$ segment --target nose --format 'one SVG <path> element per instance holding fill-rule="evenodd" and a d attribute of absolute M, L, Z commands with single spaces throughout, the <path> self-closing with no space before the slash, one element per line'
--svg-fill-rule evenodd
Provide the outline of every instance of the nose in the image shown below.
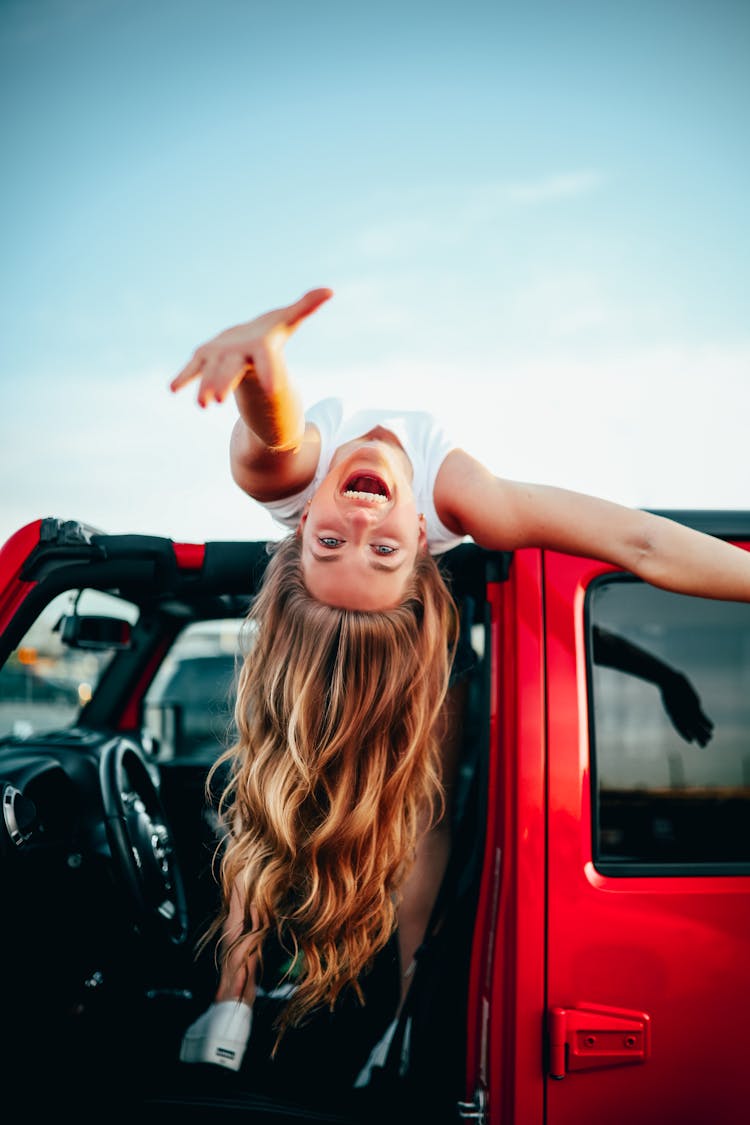
<path fill-rule="evenodd" d="M 349 526 L 351 534 L 363 533 L 373 527 L 377 521 L 377 513 L 370 507 L 360 506 L 356 506 L 347 511 L 345 517 Z"/>

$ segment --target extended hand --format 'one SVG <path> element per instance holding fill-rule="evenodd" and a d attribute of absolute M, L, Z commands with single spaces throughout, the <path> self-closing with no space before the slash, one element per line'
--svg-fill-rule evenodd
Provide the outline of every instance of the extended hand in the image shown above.
<path fill-rule="evenodd" d="M 314 312 L 333 295 L 332 290 L 325 288 L 309 290 L 297 301 L 289 306 L 273 310 L 254 319 L 226 330 L 196 349 L 190 361 L 171 382 L 170 390 L 177 391 L 199 378 L 197 401 L 204 408 L 212 402 L 223 402 L 228 395 L 237 389 L 247 376 L 252 376 L 263 396 L 272 395 L 279 385 L 286 377 L 282 356 L 283 346 L 302 321 Z"/>

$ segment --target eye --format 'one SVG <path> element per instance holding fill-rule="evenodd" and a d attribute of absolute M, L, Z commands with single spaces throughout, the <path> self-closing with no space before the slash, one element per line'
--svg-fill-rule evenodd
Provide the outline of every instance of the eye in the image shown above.
<path fill-rule="evenodd" d="M 384 544 L 372 544 L 372 548 L 377 555 L 392 555 L 399 549 L 396 547 Z"/>
<path fill-rule="evenodd" d="M 324 547 L 328 549 L 336 549 L 340 547 L 344 541 L 341 539 L 331 536 L 318 536 L 319 543 Z"/>

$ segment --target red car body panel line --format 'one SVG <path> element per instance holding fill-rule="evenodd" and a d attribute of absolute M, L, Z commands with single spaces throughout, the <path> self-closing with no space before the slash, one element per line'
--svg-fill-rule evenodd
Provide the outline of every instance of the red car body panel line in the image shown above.
<path fill-rule="evenodd" d="M 467 1047 L 466 1098 L 470 1102 L 478 1085 L 485 1089 L 488 1084 L 488 1024 L 490 1008 L 490 982 L 502 854 L 501 827 L 497 804 L 491 796 L 499 790 L 499 756 L 496 751 L 500 736 L 499 724 L 501 708 L 499 686 L 502 681 L 502 653 L 501 648 L 504 583 L 492 582 L 487 584 L 487 598 L 490 609 L 490 700 L 487 823 L 485 827 L 485 846 L 482 877 L 477 909 L 469 979 L 469 1007 L 467 1021 Z"/>
<path fill-rule="evenodd" d="M 544 799 L 545 795 L 545 726 L 543 677 L 542 555 L 537 549 L 515 552 L 508 580 L 490 593 L 491 614 L 492 688 L 488 819 L 484 866 L 474 949 L 471 988 L 473 1019 L 469 1027 L 468 1098 L 479 1085 L 488 1091 L 488 1125 L 531 1125 L 544 1119 L 544 1083 L 540 1060 L 544 1001 L 545 867 Z"/>
<path fill-rule="evenodd" d="M 505 1125 L 529 1125 L 544 1118 L 544 1083 L 541 1063 L 542 1021 L 545 999 L 545 896 L 546 874 L 545 820 L 545 772 L 546 750 L 543 611 L 543 554 L 537 549 L 517 551 L 511 568 L 516 570 L 510 593 L 513 603 L 505 617 L 504 645 L 507 680 L 503 686 L 502 802 L 506 821 L 504 874 L 500 899 L 492 993 L 495 999 L 491 1021 L 492 1058 L 497 1061 L 490 1072 L 490 1122 Z"/>

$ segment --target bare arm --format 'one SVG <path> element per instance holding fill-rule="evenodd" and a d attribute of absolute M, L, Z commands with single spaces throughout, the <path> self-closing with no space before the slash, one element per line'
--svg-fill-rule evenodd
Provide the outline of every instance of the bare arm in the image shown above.
<path fill-rule="evenodd" d="M 750 553 L 668 519 L 602 499 L 556 487 L 510 481 L 493 476 L 484 466 L 460 449 L 449 454 L 439 472 L 435 488 L 436 507 L 447 526 L 470 536 L 487 548 L 511 550 L 531 545 L 599 559 L 627 570 L 658 587 L 686 594 L 750 602 Z"/>
<path fill-rule="evenodd" d="M 239 998 L 252 1006 L 255 998 L 256 976 L 259 958 L 259 950 L 257 932 L 260 928 L 257 912 L 251 908 L 252 932 L 247 932 L 244 903 L 236 886 L 232 891 L 228 913 L 222 929 L 221 944 L 222 948 L 220 977 L 215 996 L 217 1002 Z"/>
<path fill-rule="evenodd" d="M 223 332 L 197 349 L 191 359 L 169 385 L 175 391 L 198 379 L 198 403 L 203 407 L 224 401 L 230 393 L 234 394 L 239 413 L 230 441 L 230 462 L 234 478 L 241 488 L 259 500 L 270 500 L 289 495 L 305 486 L 314 476 L 319 451 L 318 436 L 314 428 L 306 426 L 300 398 L 289 378 L 283 353 L 285 343 L 301 323 L 333 295 L 330 289 L 316 289 L 308 292 L 292 305 L 277 309 Z"/>

